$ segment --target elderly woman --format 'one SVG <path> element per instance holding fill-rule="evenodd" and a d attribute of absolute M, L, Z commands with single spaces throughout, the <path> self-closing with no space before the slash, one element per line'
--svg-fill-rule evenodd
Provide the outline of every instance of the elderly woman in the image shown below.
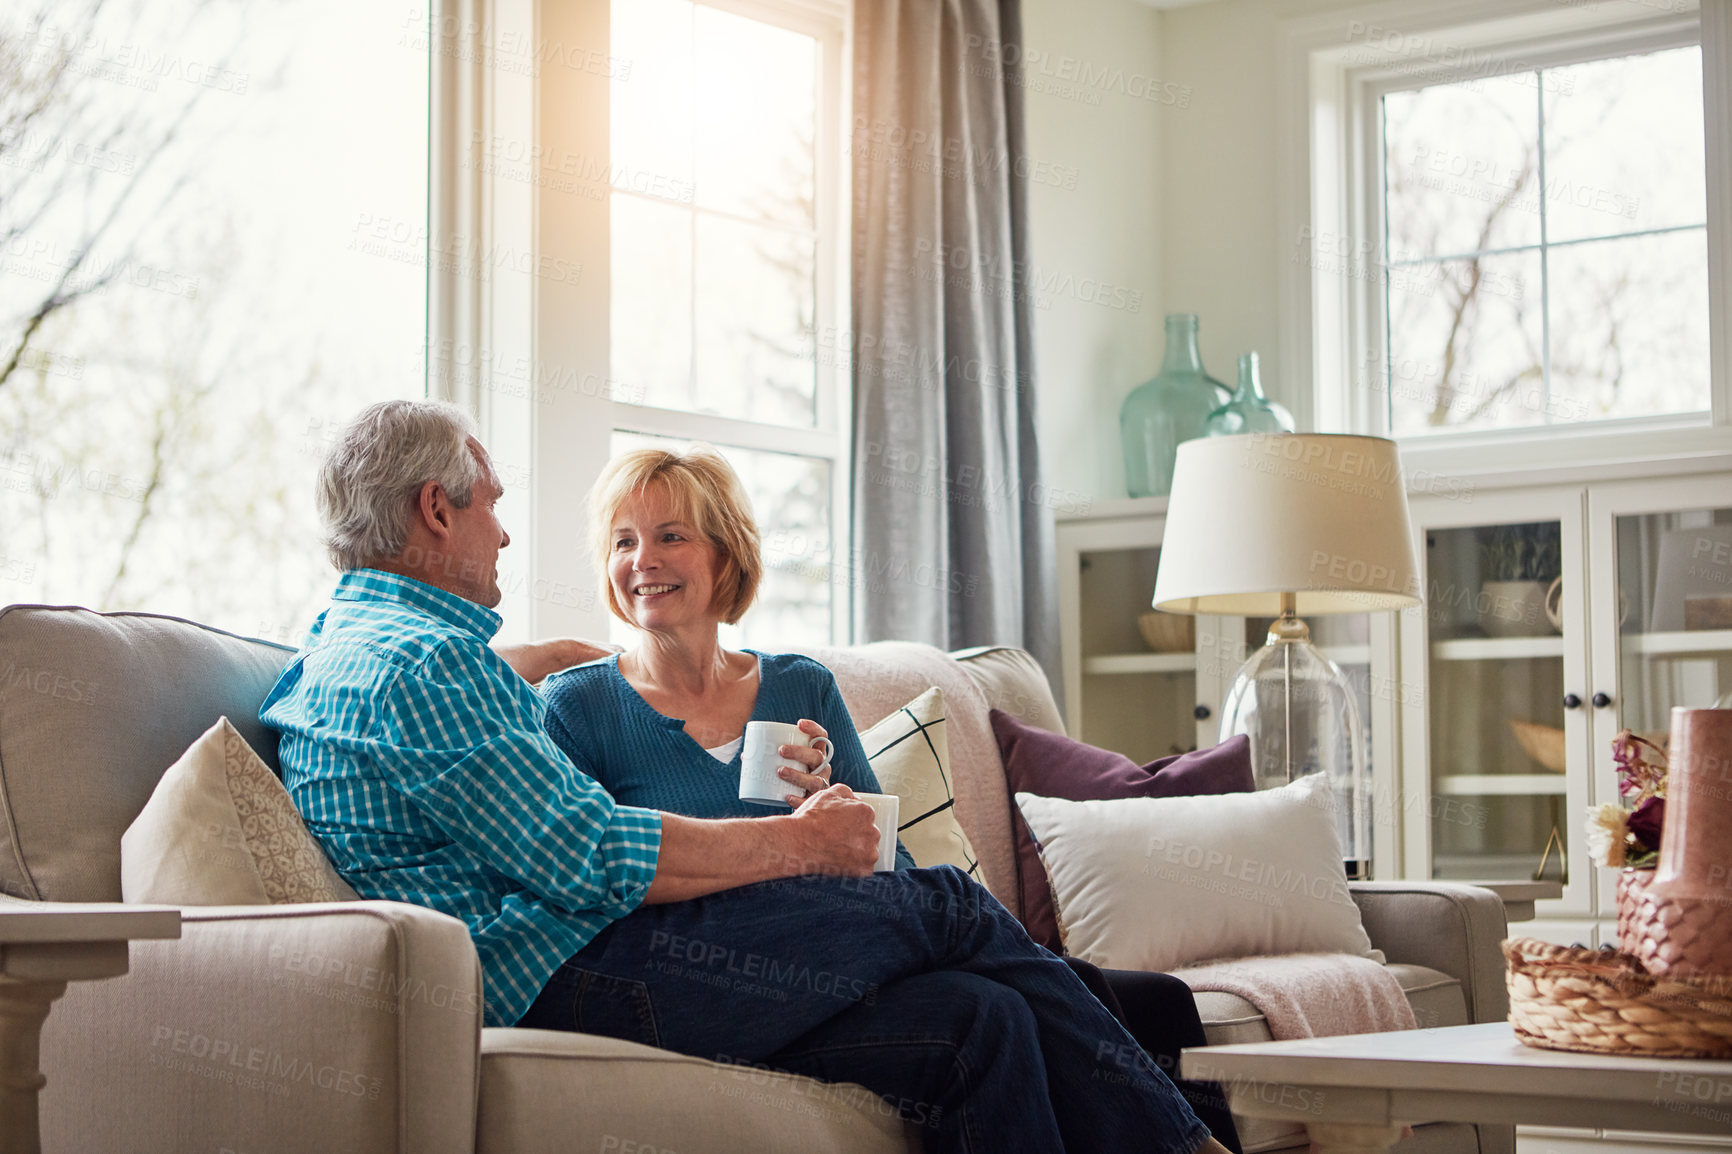
<path fill-rule="evenodd" d="M 613 613 L 640 631 L 636 648 L 556 675 L 547 682 L 547 730 L 575 763 L 593 767 L 597 779 L 619 803 L 704 818 L 757 817 L 776 811 L 738 799 L 743 731 L 749 720 L 797 722 L 805 733 L 830 739 L 832 769 L 821 776 L 783 768 L 790 805 L 835 781 L 859 793 L 881 792 L 831 673 L 804 656 L 726 650 L 717 638 L 720 624 L 737 622 L 753 602 L 762 574 L 759 537 L 741 481 L 720 454 L 704 446 L 680 452 L 647 449 L 626 453 L 608 464 L 591 495 L 591 535 Z M 898 869 L 914 863 L 899 844 Z M 783 756 L 798 757 L 798 747 L 783 746 Z"/>

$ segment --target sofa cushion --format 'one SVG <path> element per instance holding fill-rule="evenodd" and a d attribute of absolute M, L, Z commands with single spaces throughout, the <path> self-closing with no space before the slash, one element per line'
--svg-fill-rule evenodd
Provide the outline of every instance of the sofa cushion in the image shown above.
<path fill-rule="evenodd" d="M 275 770 L 276 736 L 257 722 L 257 708 L 294 651 L 172 617 L 138 613 L 100 613 L 78 608 L 15 605 L 0 609 L 0 891 L 34 900 L 121 901 L 120 840 L 168 768 L 221 716 L 231 717 L 240 735 Z"/>
<path fill-rule="evenodd" d="M 1006 646 L 983 646 L 954 651 L 950 653 L 981 690 L 988 707 L 1009 714 L 1025 724 L 1061 735 L 1065 732 L 1064 721 L 1045 673 L 1031 654 L 1025 650 Z"/>
<path fill-rule="evenodd" d="M 1254 786 L 1247 738 L 1237 737 L 1216 747 L 1168 757 L 1140 766 L 1126 756 L 1038 728 L 995 708 L 989 714 L 1011 792 L 1076 801 L 1247 792 Z M 1025 819 L 1019 811 L 1012 817 L 1023 902 L 1022 919 L 1032 939 L 1054 951 L 1063 950 L 1049 878 Z"/>
<path fill-rule="evenodd" d="M 876 642 L 858 646 L 795 649 L 831 669 L 856 728 L 864 731 L 934 685 L 944 693 L 957 819 L 978 856 L 980 882 L 1014 913 L 1020 910 L 1010 819 L 1011 803 L 998 751 L 988 723 L 986 699 L 972 677 L 949 655 L 929 645 L 907 642 Z"/>
<path fill-rule="evenodd" d="M 800 1076 L 718 1063 L 603 1036 L 514 1028 L 491 1028 L 482 1032 L 477 1154 L 561 1154 L 574 1150 L 707 1151 L 825 1151 L 840 1154 L 918 1154 L 916 1127 L 902 1124 L 891 1105 L 861 1085 L 831 1084 Z"/>
<path fill-rule="evenodd" d="M 1041 847 L 1057 905 L 1066 950 L 1107 968 L 1163 970 L 1215 959 L 1312 952 L 1368 955 L 1372 950 L 1344 874 L 1329 782 L 1323 774 L 1310 774 L 1282 787 L 1251 793 L 1216 796 L 1073 801 L 1018 793 L 1017 801 Z"/>
<path fill-rule="evenodd" d="M 954 815 L 954 795 L 946 729 L 946 708 L 942 692 L 934 687 L 859 735 L 881 789 L 900 798 L 899 837 L 919 868 L 950 864 L 978 879 L 977 857 Z"/>
<path fill-rule="evenodd" d="M 148 802 L 122 838 L 121 851 L 123 897 L 128 902 L 179 905 L 253 905 L 356 900 L 358 895 L 337 875 L 319 844 L 313 839 L 280 781 L 224 716 L 165 772 Z"/>

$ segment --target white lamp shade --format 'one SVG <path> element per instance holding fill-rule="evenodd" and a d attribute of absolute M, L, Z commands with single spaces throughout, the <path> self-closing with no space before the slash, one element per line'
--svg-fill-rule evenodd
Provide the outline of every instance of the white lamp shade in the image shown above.
<path fill-rule="evenodd" d="M 1419 602 L 1422 588 L 1397 445 L 1383 438 L 1331 434 L 1252 434 L 1189 440 L 1179 444 L 1152 604 L 1170 612 L 1260 616 L 1279 615 L 1283 593 L 1295 594 L 1298 616 L 1406 608 Z"/>

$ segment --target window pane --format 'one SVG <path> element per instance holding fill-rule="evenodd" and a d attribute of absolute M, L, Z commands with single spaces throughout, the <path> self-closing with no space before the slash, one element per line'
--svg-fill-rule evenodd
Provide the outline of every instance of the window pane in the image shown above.
<path fill-rule="evenodd" d="M 817 46 L 813 38 L 707 7 L 697 12 L 698 90 L 703 98 L 696 103 L 697 204 L 730 214 L 780 222 L 808 229 L 814 227 L 814 147 L 816 116 Z"/>
<path fill-rule="evenodd" d="M 766 452 L 721 445 L 717 447 L 739 474 L 752 503 L 763 546 L 764 573 L 756 602 L 737 626 L 721 626 L 721 643 L 732 648 L 747 645 L 769 651 L 831 642 L 832 585 L 831 497 L 832 469 L 828 461 L 798 455 Z M 642 447 L 675 447 L 686 442 L 617 429 L 612 436 L 611 451 L 616 454 Z M 616 644 L 634 644 L 635 631 L 613 618 L 609 635 Z"/>
<path fill-rule="evenodd" d="M 1536 194 L 1538 183 L 1538 103 L 1534 86 L 1525 83 L 1473 81 L 1388 94 L 1384 100 L 1389 260 L 1396 261 L 1425 256 L 1445 256 L 1538 243 L 1540 236 Z"/>
<path fill-rule="evenodd" d="M 1537 251 L 1410 266 L 1390 270 L 1390 416 L 1395 433 L 1413 433 L 1439 428 L 1504 428 L 1542 423 L 1547 404 L 1543 390 L 1539 258 Z"/>
<path fill-rule="evenodd" d="M 699 214 L 697 221 L 696 350 L 696 392 L 698 410 L 779 423 L 811 425 L 815 422 L 816 367 L 813 355 L 814 279 L 814 243 L 811 236 Z"/>
<path fill-rule="evenodd" d="M 1546 199 L 1548 239 L 1556 241 L 1705 222 L 1706 214 L 1702 72 L 1700 47 L 1694 46 L 1650 54 L 1584 63 L 1546 72 Z"/>
<path fill-rule="evenodd" d="M 241 632 L 297 639 L 330 590 L 312 494 L 317 464 L 335 431 L 367 402 L 423 392 L 428 49 L 425 17 L 405 21 L 406 9 L 321 0 L 239 0 L 223 5 L 16 0 L 0 8 L 0 124 L 0 238 L 5 238 L 0 289 L 0 549 L 29 577 L 0 587 L 3 597 L 180 613 Z"/>
<path fill-rule="evenodd" d="M 644 403 L 660 407 L 809 427 L 816 423 L 816 362 L 812 351 L 816 298 L 815 142 L 818 100 L 818 43 L 813 37 L 684 0 L 613 0 L 613 51 L 633 61 L 629 81 L 613 86 L 612 355 L 611 376 L 641 389 Z M 645 180 L 659 191 L 642 196 Z"/>
<path fill-rule="evenodd" d="M 627 79 L 610 85 L 610 164 L 614 186 L 690 202 L 693 178 L 693 5 L 687 0 L 615 0 L 610 9 L 611 55 L 631 62 Z"/>
<path fill-rule="evenodd" d="M 1394 433 L 1507 427 L 1704 412 L 1709 408 L 1701 53 L 1694 46 L 1518 74 L 1530 83 L 1467 81 L 1384 97 L 1386 212 L 1390 244 L 1387 301 L 1391 429 Z M 1443 276 L 1435 300 L 1410 278 L 1429 267 Z"/>
<path fill-rule="evenodd" d="M 691 315 L 692 217 L 688 209 L 630 196 L 616 194 L 611 200 L 610 239 L 611 288 L 610 331 L 611 376 L 644 404 L 681 409 L 691 408 Z"/>
<path fill-rule="evenodd" d="M 1644 416 L 1705 410 L 1710 407 L 1706 235 L 1702 229 L 1679 233 L 1589 242 L 1555 248 L 1550 255 L 1553 420 L 1568 420 Z"/>

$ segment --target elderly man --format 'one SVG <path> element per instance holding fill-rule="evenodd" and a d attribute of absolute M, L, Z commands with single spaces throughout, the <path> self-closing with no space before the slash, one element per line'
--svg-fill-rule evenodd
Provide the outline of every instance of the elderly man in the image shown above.
<path fill-rule="evenodd" d="M 484 967 L 486 1022 L 602 1033 L 713 1059 L 747 1062 L 869 1087 L 922 1127 L 929 1151 L 1222 1151 L 1171 1084 L 1061 961 L 1031 943 L 1013 917 L 983 889 L 951 867 L 876 874 L 873 811 L 842 787 L 807 777 L 812 794 L 793 814 L 741 820 L 700 820 L 620 805 L 572 764 L 541 729 L 545 706 L 526 679 L 595 652 L 568 642 L 498 653 L 487 645 L 499 627 L 496 558 L 509 541 L 494 511 L 504 490 L 466 415 L 438 403 L 398 401 L 370 407 L 348 428 L 322 470 L 318 496 L 330 553 L 343 574 L 326 610 L 262 707 L 262 720 L 280 731 L 285 785 L 341 875 L 363 896 L 429 905 L 467 923 Z"/>

